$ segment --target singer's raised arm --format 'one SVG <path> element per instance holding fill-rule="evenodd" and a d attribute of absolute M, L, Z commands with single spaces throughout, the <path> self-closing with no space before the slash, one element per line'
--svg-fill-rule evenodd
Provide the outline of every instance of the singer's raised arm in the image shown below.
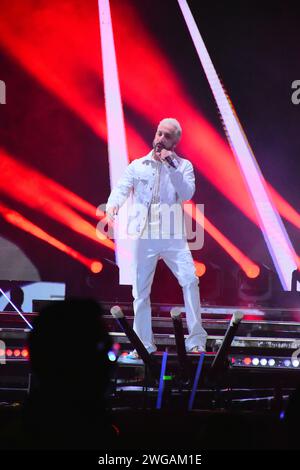
<path fill-rule="evenodd" d="M 180 163 L 176 169 L 172 167 L 168 167 L 167 171 L 168 170 L 171 181 L 177 193 L 182 201 L 188 200 L 192 198 L 194 194 L 195 190 L 195 178 L 194 173 L 193 166 L 190 161 L 183 159 L 182 158 Z"/>

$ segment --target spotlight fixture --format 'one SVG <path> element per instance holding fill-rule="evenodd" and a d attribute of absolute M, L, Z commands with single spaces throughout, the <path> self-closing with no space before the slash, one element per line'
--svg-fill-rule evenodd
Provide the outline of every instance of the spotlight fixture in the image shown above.
<path fill-rule="evenodd" d="M 257 303 L 265 302 L 271 299 L 273 291 L 273 278 L 274 274 L 272 270 L 263 264 L 259 264 L 259 269 L 255 277 L 247 275 L 243 270 L 239 269 L 237 276 L 237 280 L 238 296 L 239 300 L 244 302 Z"/>
<path fill-rule="evenodd" d="M 197 269 L 197 275 L 199 276 L 200 284 L 200 290 L 201 300 L 205 302 L 215 302 L 222 296 L 223 290 L 223 280 L 221 268 L 213 263 L 209 262 L 204 263 L 198 263 L 202 268 L 201 270 Z"/>

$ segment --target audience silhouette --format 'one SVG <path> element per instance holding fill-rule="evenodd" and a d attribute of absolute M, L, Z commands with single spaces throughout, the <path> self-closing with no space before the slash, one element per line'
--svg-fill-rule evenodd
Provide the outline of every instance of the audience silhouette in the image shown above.
<path fill-rule="evenodd" d="M 32 372 L 32 384 L 28 400 L 24 408 L 24 429 L 26 436 L 25 446 L 36 448 L 55 449 L 102 449 L 113 446 L 116 433 L 110 421 L 106 406 L 106 398 L 112 367 L 107 354 L 113 344 L 104 326 L 101 307 L 95 301 L 74 299 L 56 303 L 45 308 L 37 318 L 29 338 L 29 350 Z"/>

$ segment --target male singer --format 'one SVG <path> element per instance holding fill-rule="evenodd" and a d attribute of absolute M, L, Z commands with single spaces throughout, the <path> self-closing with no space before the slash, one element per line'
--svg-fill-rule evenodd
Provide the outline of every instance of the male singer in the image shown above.
<path fill-rule="evenodd" d="M 205 351 L 207 334 L 201 325 L 200 304 L 198 278 L 195 273 L 195 267 L 186 238 L 185 231 L 180 222 L 182 214 L 182 202 L 191 199 L 195 190 L 195 180 L 193 168 L 191 162 L 178 156 L 174 151 L 177 144 L 181 138 L 182 130 L 178 120 L 171 118 L 165 118 L 159 124 L 153 142 L 153 148 L 148 155 L 133 161 L 127 168 L 124 175 L 110 194 L 106 208 L 107 215 L 112 221 L 131 192 L 133 193 L 133 213 L 128 219 L 128 234 L 134 237 L 133 260 L 132 270 L 133 278 L 133 286 L 134 330 L 150 354 L 156 351 L 151 323 L 151 314 L 150 295 L 153 278 L 158 260 L 162 258 L 176 277 L 183 291 L 188 333 L 185 343 L 187 352 L 200 352 Z M 138 359 L 138 353 L 134 350 L 127 357 L 131 359 Z M 167 287 L 162 285 L 162 290 Z"/>

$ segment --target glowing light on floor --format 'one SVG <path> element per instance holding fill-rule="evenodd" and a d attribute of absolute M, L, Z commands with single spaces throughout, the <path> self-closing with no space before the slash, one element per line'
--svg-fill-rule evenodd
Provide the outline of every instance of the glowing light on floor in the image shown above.
<path fill-rule="evenodd" d="M 9 358 L 19 358 L 22 360 L 28 360 L 29 358 L 29 353 L 28 349 L 24 348 L 20 349 L 21 348 L 15 348 L 13 349 L 6 349 L 6 351 L 3 351 L 3 355 Z M 0 349 L 0 353 L 1 355 L 1 351 Z"/>
<path fill-rule="evenodd" d="M 234 155 L 247 184 L 248 190 L 251 195 L 259 217 L 260 226 L 283 288 L 289 290 L 291 283 L 291 276 L 294 269 L 296 269 L 296 256 L 287 233 L 279 215 L 268 193 L 265 181 L 231 102 L 222 86 L 210 57 L 188 5 L 186 0 L 178 0 L 179 5 L 185 20 L 212 91 L 221 115 L 226 135 Z"/>
<path fill-rule="evenodd" d="M 295 359 L 291 360 L 284 357 L 254 357 L 234 356 L 229 357 L 230 362 L 233 367 L 247 367 L 251 366 L 268 368 L 277 369 L 287 368 L 291 369 L 300 368 L 300 363 L 299 359 Z"/>

